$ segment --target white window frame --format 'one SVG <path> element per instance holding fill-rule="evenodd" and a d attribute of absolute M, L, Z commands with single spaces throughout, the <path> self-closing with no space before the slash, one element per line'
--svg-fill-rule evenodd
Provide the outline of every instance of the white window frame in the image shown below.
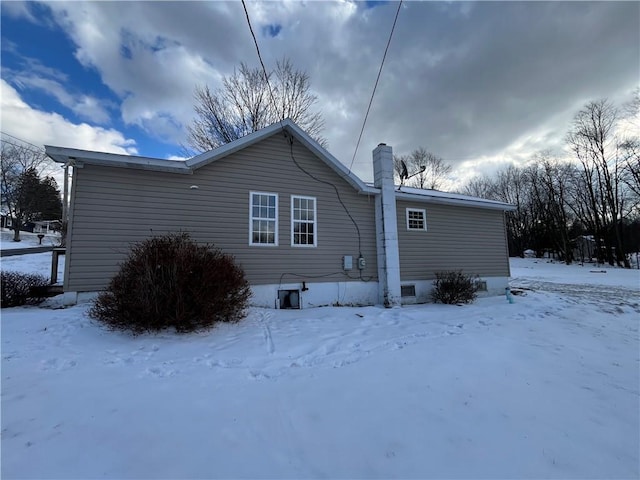
<path fill-rule="evenodd" d="M 279 201 L 277 193 L 269 192 L 249 191 L 249 246 L 270 247 L 278 246 L 278 224 L 279 220 L 278 209 Z M 275 219 L 258 217 L 254 217 L 253 212 L 253 201 L 254 195 L 262 195 L 275 197 Z M 274 243 L 262 243 L 253 241 L 253 220 L 266 220 L 275 222 L 274 235 Z"/>
<path fill-rule="evenodd" d="M 291 246 L 298 248 L 312 248 L 317 247 L 318 237 L 318 233 L 317 202 L 317 198 L 315 197 L 296 195 L 291 195 Z M 313 222 L 296 220 L 294 218 L 294 203 L 295 199 L 313 200 Z M 294 226 L 296 222 L 307 223 L 313 223 L 313 244 L 294 244 Z"/>
<path fill-rule="evenodd" d="M 427 231 L 427 226 L 426 211 L 425 209 L 407 208 L 406 211 L 406 227 L 408 231 Z M 422 215 L 423 227 L 421 228 L 410 227 L 409 216 L 410 218 L 410 213 L 417 213 L 415 212 L 423 214 Z"/>

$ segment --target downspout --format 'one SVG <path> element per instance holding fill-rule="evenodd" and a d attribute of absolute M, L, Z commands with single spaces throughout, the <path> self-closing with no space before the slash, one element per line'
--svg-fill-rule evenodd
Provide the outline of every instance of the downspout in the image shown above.
<path fill-rule="evenodd" d="M 62 221 L 62 231 L 61 246 L 66 248 L 66 241 L 68 222 L 69 200 L 69 167 L 74 165 L 74 160 L 76 159 L 69 158 L 67 162 L 63 166 L 64 171 L 63 192 L 63 198 Z"/>

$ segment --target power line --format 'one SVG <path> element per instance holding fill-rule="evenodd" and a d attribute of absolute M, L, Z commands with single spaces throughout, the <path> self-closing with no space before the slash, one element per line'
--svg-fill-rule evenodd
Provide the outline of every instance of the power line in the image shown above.
<path fill-rule="evenodd" d="M 296 167 L 309 177 L 318 182 L 331 186 L 334 190 L 338 200 L 347 215 L 353 224 L 356 230 L 358 239 L 358 245 L 359 255 L 362 256 L 361 237 L 361 233 L 358 224 L 350 213 L 346 205 L 341 198 L 338 188 L 332 183 L 318 178 L 303 168 L 296 160 L 293 151 L 293 139 L 286 131 L 281 118 L 279 121 L 282 131 L 287 139 L 289 144 L 291 158 Z M 260 62 L 270 94 L 272 103 L 277 113 L 277 105 L 269 81 L 265 66 L 262 59 L 258 43 L 252 27 L 249 15 L 246 7 L 245 0 L 241 0 L 244 9 L 246 20 L 253 39 Z M 360 272 L 360 280 L 367 281 L 362 276 L 362 272 Z M 282 274 L 280 282 L 281 282 L 285 274 Z"/>
<path fill-rule="evenodd" d="M 32 146 L 38 149 L 39 153 L 45 152 L 43 148 L 32 143 L 15 136 L 2 131 L 0 131 L 1 134 L 12 138 L 21 142 Z M 9 143 L 11 142 L 6 142 Z"/>
<path fill-rule="evenodd" d="M 400 10 L 402 4 L 402 0 L 399 0 L 398 6 L 390 34 L 387 43 L 382 60 L 367 109 L 359 136 L 349 169 L 351 171 L 358 149 L 365 127 L 369 113 L 380 77 L 394 31 Z"/>
<path fill-rule="evenodd" d="M 257 53 L 264 75 L 274 108 L 276 109 L 276 114 L 278 111 L 277 104 L 269 81 L 269 77 L 261 55 L 258 43 L 254 32 L 251 23 L 247 8 L 244 0 L 242 0 L 242 3 L 244 10 L 249 29 L 252 36 Z M 282 124 L 282 118 L 280 118 L 280 123 L 282 128 L 284 128 Z M 284 110 L 283 113 L 284 116 Z"/>
<path fill-rule="evenodd" d="M 17 143 L 6 139 L 2 139 L 1 141 L 3 144 L 7 144 L 19 149 L 30 152 L 33 154 L 38 155 L 44 155 L 45 151 L 42 149 L 35 149 L 21 143 Z"/>

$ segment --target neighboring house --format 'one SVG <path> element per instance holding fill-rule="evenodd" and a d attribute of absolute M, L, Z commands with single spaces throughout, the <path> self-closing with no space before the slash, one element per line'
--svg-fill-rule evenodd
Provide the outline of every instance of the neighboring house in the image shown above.
<path fill-rule="evenodd" d="M 33 222 L 34 226 L 33 233 L 40 233 L 47 234 L 59 231 L 62 227 L 62 222 L 59 220 L 44 220 L 38 221 Z"/>
<path fill-rule="evenodd" d="M 384 304 L 388 306 L 427 301 L 436 271 L 455 269 L 480 276 L 489 293 L 502 293 L 507 285 L 509 269 L 504 212 L 513 209 L 512 205 L 466 196 L 404 187 L 398 192 L 393 183 L 392 148 L 382 144 L 374 150 L 374 184 L 368 186 L 288 119 L 185 161 L 154 159 L 46 146 L 46 153 L 57 162 L 73 166 L 64 283 L 64 289 L 73 298 L 80 292 L 93 292 L 106 287 L 133 244 L 154 235 L 182 231 L 189 232 L 196 241 L 212 244 L 233 255 L 244 270 L 252 289 L 252 304 L 269 307 Z"/>
<path fill-rule="evenodd" d="M 573 258 L 578 261 L 583 262 L 591 262 L 596 257 L 597 251 L 597 245 L 595 239 L 593 235 L 581 235 L 572 240 L 574 248 L 573 249 Z"/>
<path fill-rule="evenodd" d="M 12 227 L 12 218 L 7 214 L 4 213 L 0 214 L 0 227 L 3 228 L 8 228 Z"/>

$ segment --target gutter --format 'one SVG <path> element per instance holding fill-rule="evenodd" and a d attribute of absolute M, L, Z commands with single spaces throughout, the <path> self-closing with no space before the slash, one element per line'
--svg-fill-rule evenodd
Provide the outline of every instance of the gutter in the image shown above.
<path fill-rule="evenodd" d="M 396 198 L 403 200 L 413 201 L 417 202 L 447 205 L 462 206 L 480 208 L 504 211 L 512 211 L 516 210 L 516 206 L 511 204 L 491 201 L 486 201 L 481 199 L 475 200 L 436 196 L 419 195 L 401 192 L 396 192 Z"/>

